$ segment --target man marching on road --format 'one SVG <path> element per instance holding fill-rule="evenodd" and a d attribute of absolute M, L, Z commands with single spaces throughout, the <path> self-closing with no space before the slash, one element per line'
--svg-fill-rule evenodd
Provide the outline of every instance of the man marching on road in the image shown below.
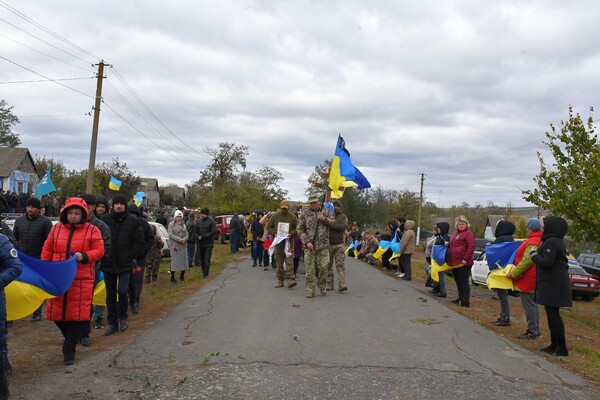
<path fill-rule="evenodd" d="M 345 281 L 345 268 L 344 264 L 345 258 L 345 252 L 344 233 L 348 226 L 348 221 L 347 216 L 341 211 L 341 204 L 339 200 L 333 200 L 335 222 L 329 226 L 329 261 L 327 275 L 327 290 L 329 291 L 334 289 L 334 281 L 333 264 L 335 263 L 338 279 L 338 290 L 341 292 L 348 290 Z"/>
<path fill-rule="evenodd" d="M 297 219 L 295 215 L 289 211 L 289 205 L 287 201 L 283 200 L 280 204 L 280 210 L 271 217 L 267 225 L 267 229 L 268 233 L 274 236 L 276 241 L 280 241 L 275 245 L 274 252 L 276 268 L 277 283 L 275 287 L 279 288 L 284 286 L 284 280 L 287 279 L 288 283 L 288 288 L 292 288 L 297 285 L 293 269 L 293 239 L 296 234 L 296 229 Z"/>
<path fill-rule="evenodd" d="M 315 291 L 315 283 L 316 279 L 315 272 L 318 267 L 319 276 L 317 283 L 322 295 L 326 295 L 327 271 L 329 259 L 329 227 L 333 226 L 336 222 L 327 210 L 321 210 L 321 202 L 319 198 L 314 198 L 309 201 L 310 205 L 309 209 L 302 213 L 299 219 L 298 226 L 298 233 L 301 240 L 306 249 L 305 254 L 306 277 L 305 286 L 306 297 L 310 298 L 314 297 Z"/>
<path fill-rule="evenodd" d="M 209 217 L 209 208 L 203 208 L 200 212 L 200 218 L 197 219 L 195 225 L 195 230 L 197 237 L 197 246 L 194 264 L 197 266 L 201 266 L 203 273 L 203 278 L 206 279 L 209 275 L 212 251 L 213 251 L 215 237 L 217 233 L 215 221 Z"/>

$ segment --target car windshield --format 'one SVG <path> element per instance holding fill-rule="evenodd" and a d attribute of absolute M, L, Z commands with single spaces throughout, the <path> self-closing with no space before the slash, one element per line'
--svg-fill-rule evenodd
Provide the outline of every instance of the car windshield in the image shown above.
<path fill-rule="evenodd" d="M 227 217 L 225 218 L 226 224 L 230 224 L 232 217 Z"/>
<path fill-rule="evenodd" d="M 582 267 L 574 265 L 570 264 L 572 265 L 569 265 L 569 273 L 572 274 L 585 275 L 585 276 L 589 275 Z"/>

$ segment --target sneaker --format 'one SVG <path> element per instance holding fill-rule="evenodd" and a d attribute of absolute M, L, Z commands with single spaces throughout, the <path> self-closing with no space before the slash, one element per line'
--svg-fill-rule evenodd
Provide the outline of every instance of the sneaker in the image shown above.
<path fill-rule="evenodd" d="M 89 347 L 91 344 L 91 340 L 89 336 L 84 336 L 79 339 L 79 343 L 86 347 Z"/>
<path fill-rule="evenodd" d="M 434 294 L 435 297 L 446 298 L 447 296 L 446 292 L 442 292 L 440 291 Z"/>
<path fill-rule="evenodd" d="M 103 322 L 103 318 L 97 318 L 95 321 L 95 329 L 103 329 L 104 327 Z"/>
<path fill-rule="evenodd" d="M 41 320 L 41 314 L 33 314 L 31 318 L 31 322 L 36 322 Z"/>
<path fill-rule="evenodd" d="M 109 336 L 118 331 L 118 327 L 115 325 L 109 325 L 106 329 L 104 333 L 104 336 Z"/>
<path fill-rule="evenodd" d="M 407 274 L 399 272 L 395 274 L 397 275 L 397 276 L 401 278 L 402 278 Z"/>
<path fill-rule="evenodd" d="M 537 340 L 540 336 L 540 334 L 534 334 L 532 333 L 528 330 L 527 332 L 517 337 L 520 339 Z"/>
<path fill-rule="evenodd" d="M 502 327 L 507 327 L 511 326 L 511 324 L 510 320 L 500 320 L 493 323 L 495 326 Z"/>

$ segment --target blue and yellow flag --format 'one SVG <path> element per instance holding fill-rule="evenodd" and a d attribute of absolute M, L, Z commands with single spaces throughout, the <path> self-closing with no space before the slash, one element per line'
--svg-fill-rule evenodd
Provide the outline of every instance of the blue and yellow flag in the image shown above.
<path fill-rule="evenodd" d="M 379 242 L 379 246 L 377 250 L 373 255 L 374 258 L 381 260 L 383 255 L 388 249 L 392 249 L 392 255 L 389 260 L 391 260 L 400 256 L 400 242 L 395 234 L 392 241 L 382 240 Z"/>
<path fill-rule="evenodd" d="M 486 284 L 489 289 L 500 289 L 515 290 L 513 280 L 506 278 L 506 276 L 514 266 L 514 260 L 516 255 L 516 251 L 522 242 L 520 241 L 515 241 L 511 242 L 506 242 L 491 244 L 486 244 L 486 258 L 490 272 L 486 281 Z"/>
<path fill-rule="evenodd" d="M 364 176 L 352 163 L 350 158 L 350 154 L 345 147 L 344 139 L 339 135 L 329 174 L 328 183 L 330 190 L 331 188 L 331 198 L 342 198 L 344 191 L 344 189 L 348 187 L 358 187 L 359 189 L 370 188 L 371 186 L 368 180 Z"/>
<path fill-rule="evenodd" d="M 351 243 L 345 251 L 345 255 L 347 256 L 350 255 L 356 258 L 358 257 L 358 253 L 357 249 L 360 242 L 359 240 L 356 240 L 352 242 Z"/>
<path fill-rule="evenodd" d="M 136 206 L 139 207 L 142 205 L 144 196 L 146 195 L 145 192 L 140 191 L 135 194 L 133 198 Z"/>
<path fill-rule="evenodd" d="M 6 298 L 7 320 L 17 320 L 25 317 L 33 313 L 42 304 L 44 300 L 63 295 L 70 287 L 76 274 L 77 268 L 77 262 L 74 256 L 64 261 L 56 262 L 46 262 L 29 256 L 19 251 L 18 255 L 22 265 L 22 274 L 5 288 Z"/>
<path fill-rule="evenodd" d="M 99 271 L 97 278 L 97 282 L 94 288 L 93 295 L 92 304 L 99 306 L 106 306 L 106 289 L 103 272 Z"/>
<path fill-rule="evenodd" d="M 110 190 L 119 191 L 121 187 L 122 184 L 123 183 L 114 177 L 112 175 L 110 178 L 109 184 L 109 188 Z"/>
<path fill-rule="evenodd" d="M 434 245 L 432 251 L 432 257 L 430 275 L 434 281 L 439 282 L 439 273 L 445 271 L 455 269 L 463 266 L 463 264 L 459 264 L 451 266 L 446 263 L 445 258 L 447 251 L 447 246 L 443 245 Z"/>

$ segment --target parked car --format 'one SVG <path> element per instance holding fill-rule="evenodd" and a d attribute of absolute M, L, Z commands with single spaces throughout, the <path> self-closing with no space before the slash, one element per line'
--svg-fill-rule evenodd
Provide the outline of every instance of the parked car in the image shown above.
<path fill-rule="evenodd" d="M 485 251 L 482 251 L 476 257 L 474 253 L 474 261 L 473 265 L 471 269 L 471 283 L 477 285 L 486 285 L 487 278 L 490 271 L 488 265 Z"/>
<path fill-rule="evenodd" d="M 227 240 L 229 240 L 230 236 L 230 223 L 233 215 L 221 215 L 215 217 L 215 219 L 217 234 L 215 238 L 217 240 L 222 244 Z"/>
<path fill-rule="evenodd" d="M 167 229 L 161 224 L 153 221 L 149 221 L 149 224 L 153 225 L 157 228 L 157 233 L 163 242 L 163 246 L 161 250 L 161 256 L 164 257 L 170 257 L 170 250 L 168 242 L 169 241 L 169 237 Z"/>
<path fill-rule="evenodd" d="M 600 254 L 581 254 L 577 260 L 580 266 L 597 280 L 600 280 Z"/>
<path fill-rule="evenodd" d="M 585 301 L 590 301 L 599 296 L 600 294 L 600 281 L 595 279 L 583 268 L 579 264 L 577 260 L 569 258 L 568 260 L 569 264 L 569 269 L 570 285 L 573 298 L 580 297 Z"/>

